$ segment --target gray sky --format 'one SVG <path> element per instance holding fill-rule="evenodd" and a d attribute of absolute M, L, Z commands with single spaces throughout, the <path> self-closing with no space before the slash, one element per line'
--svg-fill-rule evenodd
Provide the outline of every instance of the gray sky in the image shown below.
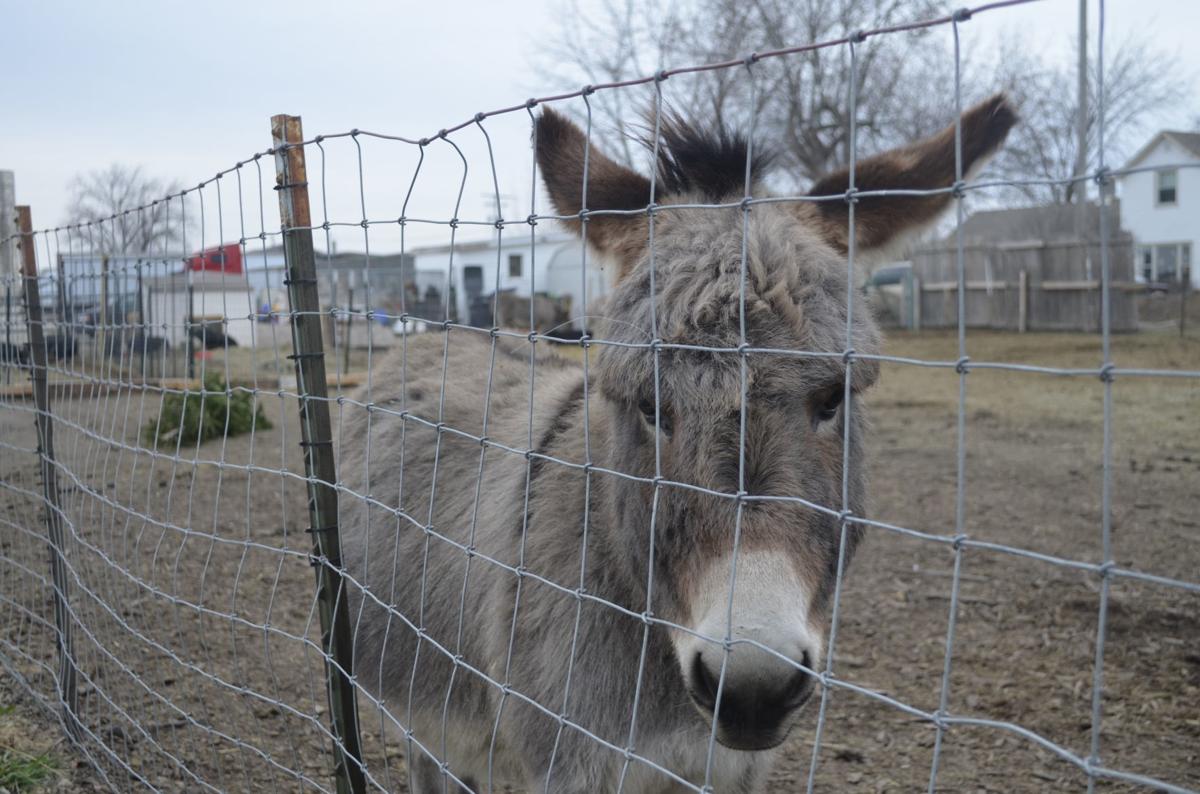
<path fill-rule="evenodd" d="M 148 173 L 193 184 L 270 145 L 269 115 L 279 112 L 302 114 L 307 136 L 357 128 L 420 138 L 472 117 L 476 111 L 517 104 L 529 96 L 577 87 L 577 78 L 552 79 L 536 70 L 531 54 L 556 25 L 554 2 L 382 2 L 246 1 L 82 3 L 0 0 L 0 15 L 8 32 L 0 63 L 0 167 L 15 170 L 18 202 L 31 204 L 37 227 L 56 225 L 65 221 L 72 175 L 115 163 L 142 165 Z M 1200 24 L 1198 0 L 1108 0 L 1108 28 L 1115 34 L 1136 26 L 1193 74 L 1200 75 L 1200 52 L 1193 43 Z M 985 44 L 1003 29 L 1017 31 L 1050 57 L 1065 58 L 1077 21 L 1077 0 L 1046 0 L 1029 6 L 987 12 L 964 26 L 964 52 Z M 416 159 L 416 147 L 362 138 L 363 192 L 369 218 L 398 218 Z M 505 215 L 522 218 L 529 212 L 531 191 L 528 117 L 523 111 L 488 122 L 501 193 L 513 196 Z M 449 145 L 431 144 L 408 215 L 450 218 L 463 166 Z M 349 139 L 328 142 L 325 187 L 331 221 L 360 220 L 357 150 Z M 454 136 L 469 163 L 461 217 L 485 217 L 492 180 L 484 137 L 474 128 Z M 223 239 L 238 238 L 234 184 L 223 182 Z M 397 249 L 399 227 L 372 227 L 370 245 L 377 251 Z M 215 191 L 206 191 L 205 246 L 217 243 Z M 447 228 L 410 226 L 412 243 L 446 242 Z M 337 230 L 342 248 L 361 249 L 361 229 Z M 266 229 L 279 227 L 273 193 L 266 191 Z M 320 185 L 318 153 L 309 151 L 310 184 Z M 263 160 L 265 185 L 273 184 L 273 164 Z M 1200 114 L 1199 109 L 1180 109 L 1178 123 Z M 246 219 L 257 233 L 257 205 Z M 465 229 L 461 239 L 481 236 L 480 230 Z M 320 222 L 321 201 L 314 193 L 314 212 Z M 1097 24 L 1096 0 L 1091 1 L 1091 24 Z"/>

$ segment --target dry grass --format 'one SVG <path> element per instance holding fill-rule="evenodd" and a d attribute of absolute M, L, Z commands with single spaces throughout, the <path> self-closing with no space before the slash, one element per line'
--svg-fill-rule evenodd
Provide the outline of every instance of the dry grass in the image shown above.
<path fill-rule="evenodd" d="M 967 406 L 972 415 L 992 416 L 1003 422 L 1019 423 L 1035 416 L 1047 421 L 1099 428 L 1103 409 L 1103 385 L 1096 376 L 1062 376 L 975 368 L 968 377 Z M 1126 376 L 1114 381 L 1114 440 L 1119 444 L 1181 445 L 1190 441 L 1180 431 L 1200 428 L 1200 378 L 1172 379 Z M 973 363 L 997 362 L 1067 369 L 1097 369 L 1103 363 L 1099 337 L 1076 334 L 1009 334 L 1000 332 L 970 331 L 967 338 L 967 352 Z M 1112 336 L 1112 361 L 1122 368 L 1200 371 L 1200 339 L 1182 339 L 1172 332 Z M 931 410 L 957 411 L 957 374 L 952 370 L 938 370 L 889 364 L 871 400 L 875 403 L 918 400 Z M 956 333 L 952 332 L 891 333 L 885 347 L 886 354 L 934 361 L 953 362 L 959 357 Z M 1085 443 L 1100 443 L 1091 433 L 1083 435 Z"/>
<path fill-rule="evenodd" d="M 40 791 L 54 784 L 64 777 L 60 770 L 60 737 L 39 727 L 28 719 L 26 714 L 11 705 L 0 706 L 0 791 L 17 793 Z"/>

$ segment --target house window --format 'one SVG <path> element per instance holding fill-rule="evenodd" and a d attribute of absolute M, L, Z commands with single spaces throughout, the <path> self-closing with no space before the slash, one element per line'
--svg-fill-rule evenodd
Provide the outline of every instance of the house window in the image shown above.
<path fill-rule="evenodd" d="M 508 258 L 508 275 L 511 277 L 521 277 L 522 273 L 522 258 L 521 254 L 510 254 Z"/>
<path fill-rule="evenodd" d="M 1157 261 L 1157 280 L 1167 282 L 1176 280 L 1178 276 L 1178 255 L 1179 247 L 1174 244 L 1156 246 L 1155 256 Z"/>
<path fill-rule="evenodd" d="M 1177 170 L 1171 169 L 1156 172 L 1156 204 L 1161 205 L 1177 205 Z"/>
<path fill-rule="evenodd" d="M 1144 280 L 1149 281 L 1153 281 L 1153 249 L 1149 246 L 1140 246 L 1138 250 L 1138 254 L 1141 272 Z"/>

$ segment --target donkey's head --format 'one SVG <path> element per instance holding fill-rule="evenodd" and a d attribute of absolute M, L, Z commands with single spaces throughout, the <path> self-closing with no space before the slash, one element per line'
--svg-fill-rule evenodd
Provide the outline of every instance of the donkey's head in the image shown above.
<path fill-rule="evenodd" d="M 744 195 L 748 168 L 752 195 L 761 196 L 762 161 L 748 162 L 746 142 L 721 130 L 706 132 L 676 120 L 662 124 L 651 246 L 651 180 L 590 149 L 585 187 L 585 135 L 565 118 L 547 109 L 537 122 L 537 159 L 554 206 L 591 245 L 614 261 L 619 279 L 602 310 L 608 322 L 592 323 L 611 344 L 601 346 L 594 372 L 611 421 L 611 467 L 621 471 L 669 481 L 658 486 L 621 478 L 605 479 L 618 520 L 612 528 L 611 546 L 628 550 L 628 579 L 644 587 L 651 569 L 654 613 L 679 627 L 668 632 L 684 686 L 706 719 L 717 711 L 717 739 L 733 749 L 764 749 L 783 741 L 797 709 L 813 691 L 813 678 L 788 659 L 815 670 L 820 663 L 838 564 L 841 510 L 864 514 L 861 393 L 877 379 L 877 363 L 852 356 L 849 380 L 843 355 L 848 346 L 861 355 L 878 352 L 878 332 L 861 300 L 848 313 L 846 254 L 852 242 L 857 253 L 878 249 L 937 217 L 950 203 L 956 168 L 955 127 L 910 146 L 858 161 L 853 184 L 860 191 L 944 189 L 932 195 L 858 196 L 850 240 L 847 169 L 818 180 L 810 195 L 824 200 L 756 204 L 725 209 L 669 207 L 684 204 L 736 204 Z M 1002 142 L 1016 117 L 1003 95 L 971 108 L 961 119 L 962 168 L 975 170 Z M 851 522 L 845 531 L 847 559 L 858 543 L 860 528 Z M 722 640 L 732 638 L 727 660 Z"/>

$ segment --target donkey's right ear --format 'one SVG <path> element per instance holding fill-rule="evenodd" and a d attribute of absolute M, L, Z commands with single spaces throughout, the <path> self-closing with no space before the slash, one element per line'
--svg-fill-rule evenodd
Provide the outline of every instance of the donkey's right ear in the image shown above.
<path fill-rule="evenodd" d="M 589 214 L 599 210 L 633 211 L 644 208 L 650 203 L 651 187 L 649 179 L 617 163 L 589 144 L 583 132 L 561 114 L 546 108 L 537 119 L 535 132 L 537 163 L 552 203 L 560 216 L 577 215 L 585 205 L 589 213 L 587 223 L 587 241 L 598 250 L 616 256 L 622 277 L 630 271 L 647 242 L 646 214 L 627 215 Z M 582 234 L 583 223 L 577 216 L 564 221 L 576 234 Z M 585 150 L 587 154 L 587 183 L 584 197 Z"/>

